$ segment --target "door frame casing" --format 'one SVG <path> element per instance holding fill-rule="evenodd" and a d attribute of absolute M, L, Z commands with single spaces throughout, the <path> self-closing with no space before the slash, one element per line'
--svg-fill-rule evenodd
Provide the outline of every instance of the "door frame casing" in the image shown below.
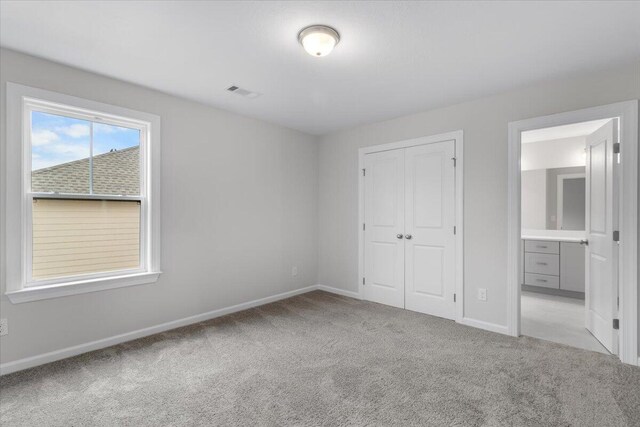
<path fill-rule="evenodd" d="M 463 190 L 464 186 L 463 177 L 464 164 L 463 157 L 463 130 L 459 130 L 435 135 L 416 138 L 360 148 L 358 154 L 358 189 L 359 193 L 358 204 L 358 290 L 360 298 L 364 300 L 364 289 L 363 280 L 365 276 L 364 247 L 365 243 L 363 226 L 365 222 L 364 179 L 363 171 L 365 163 L 365 155 L 373 153 L 394 150 L 454 140 L 455 150 L 455 225 L 456 229 L 455 240 L 455 280 L 456 308 L 455 321 L 460 323 L 464 316 L 464 264 L 463 260 L 464 248 L 463 209 L 464 195 Z"/>
<path fill-rule="evenodd" d="M 507 275 L 507 323 L 508 335 L 520 336 L 520 298 L 521 292 L 519 278 L 522 267 L 519 255 L 521 248 L 521 132 L 594 120 L 619 118 L 620 163 L 617 182 L 619 194 L 619 223 L 620 241 L 618 263 L 618 294 L 620 298 L 619 314 L 620 328 L 618 335 L 619 347 L 618 355 L 624 363 L 638 365 L 638 216 L 638 99 L 617 103 L 511 122 L 508 125 L 508 220 Z"/>

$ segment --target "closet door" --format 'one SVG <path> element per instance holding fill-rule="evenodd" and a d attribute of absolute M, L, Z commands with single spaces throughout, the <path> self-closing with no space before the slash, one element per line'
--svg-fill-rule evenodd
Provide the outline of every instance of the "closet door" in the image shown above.
<path fill-rule="evenodd" d="M 365 155 L 365 222 L 366 226 L 364 234 L 365 242 L 365 276 L 364 297 L 368 300 L 397 307 L 404 308 L 404 150 L 395 150 Z"/>
<path fill-rule="evenodd" d="M 405 149 L 405 299 L 405 305 L 407 309 L 451 319 L 455 319 L 455 238 L 454 234 L 455 216 L 455 172 L 453 158 L 455 154 L 455 140 L 440 142 Z"/>

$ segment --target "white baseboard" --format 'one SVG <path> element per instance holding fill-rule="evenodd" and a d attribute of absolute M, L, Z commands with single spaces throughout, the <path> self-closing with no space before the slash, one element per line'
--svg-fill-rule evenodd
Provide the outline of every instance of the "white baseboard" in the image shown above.
<path fill-rule="evenodd" d="M 468 326 L 472 327 L 486 330 L 507 335 L 510 335 L 507 326 L 497 324 L 474 319 L 467 318 L 463 318 L 458 321 L 458 323 Z"/>
<path fill-rule="evenodd" d="M 319 284 L 239 304 L 225 308 L 215 310 L 142 329 L 50 352 L 5 363 L 0 364 L 0 376 L 48 363 L 133 340 L 177 328 L 204 321 L 266 304 L 316 290 L 320 290 L 339 295 L 358 299 L 362 299 L 361 295 L 357 292 L 345 290 Z M 469 326 L 508 335 L 508 328 L 505 326 L 473 319 L 463 318 L 459 323 Z M 640 367 L 640 358 L 637 363 Z"/>
<path fill-rule="evenodd" d="M 0 364 L 0 375 L 3 375 L 63 359 L 96 350 L 166 331 L 215 318 L 273 302 L 319 289 L 318 285 L 314 285 L 235 305 L 180 319 L 122 334 L 38 355 Z M 329 288 L 324 290 L 330 292 Z"/>
<path fill-rule="evenodd" d="M 325 285 L 319 284 L 315 286 L 319 290 L 320 290 L 339 295 L 353 298 L 358 299 L 362 299 L 361 295 L 357 292 L 345 290 L 337 288 L 327 286 Z"/>
<path fill-rule="evenodd" d="M 507 326 L 497 324 L 469 318 L 462 318 L 458 323 L 468 326 L 489 331 L 507 335 L 510 335 Z M 363 299 L 361 295 L 358 292 L 350 291 L 318 284 L 316 285 L 317 289 L 336 294 L 357 299 Z"/>
<path fill-rule="evenodd" d="M 458 323 L 468 326 L 489 331 L 507 335 L 510 335 L 507 326 L 497 324 L 469 318 L 462 318 Z M 315 287 L 320 290 L 344 296 L 362 300 L 364 298 L 358 292 L 350 291 L 319 284 Z"/>

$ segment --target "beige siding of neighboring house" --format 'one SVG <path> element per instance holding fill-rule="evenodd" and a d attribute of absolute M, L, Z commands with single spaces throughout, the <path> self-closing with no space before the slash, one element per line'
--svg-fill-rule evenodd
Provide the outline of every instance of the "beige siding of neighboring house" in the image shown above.
<path fill-rule="evenodd" d="M 136 201 L 67 200 L 51 199 L 36 199 L 33 206 L 33 252 L 32 275 L 35 280 L 99 272 L 137 268 L 140 263 L 140 204 Z"/>

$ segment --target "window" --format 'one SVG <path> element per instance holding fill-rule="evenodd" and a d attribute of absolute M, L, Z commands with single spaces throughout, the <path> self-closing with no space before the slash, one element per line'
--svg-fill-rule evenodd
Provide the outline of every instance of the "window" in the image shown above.
<path fill-rule="evenodd" d="M 159 276 L 159 199 L 159 140 L 156 136 L 160 121 L 157 116 L 18 85 L 8 84 L 7 209 L 7 294 L 13 302 L 19 302 L 130 285 L 153 282 Z M 19 193 L 10 189 L 21 188 Z"/>

